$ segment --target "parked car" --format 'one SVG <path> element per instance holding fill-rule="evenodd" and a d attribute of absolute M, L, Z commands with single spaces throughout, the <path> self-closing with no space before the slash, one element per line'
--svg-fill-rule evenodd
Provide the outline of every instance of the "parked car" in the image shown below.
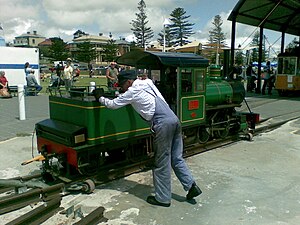
<path fill-rule="evenodd" d="M 96 73 L 99 75 L 105 75 L 106 73 L 106 69 L 107 71 L 108 66 L 99 66 L 95 68 Z"/>
<path fill-rule="evenodd" d="M 88 69 L 88 67 L 84 65 L 79 65 L 77 68 L 82 71 L 87 71 Z"/>
<path fill-rule="evenodd" d="M 78 69 L 76 68 L 80 67 L 80 64 L 76 63 L 74 63 L 73 66 L 74 69 Z"/>

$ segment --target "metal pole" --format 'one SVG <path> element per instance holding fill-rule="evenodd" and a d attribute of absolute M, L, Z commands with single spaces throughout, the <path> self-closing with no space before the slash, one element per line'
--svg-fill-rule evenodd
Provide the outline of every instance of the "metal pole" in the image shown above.
<path fill-rule="evenodd" d="M 24 120 L 26 119 L 25 106 L 25 99 L 24 86 L 20 84 L 18 86 L 18 93 L 19 109 L 19 118 L 20 120 Z"/>
<path fill-rule="evenodd" d="M 217 47 L 216 60 L 216 65 L 219 65 L 219 40 L 217 43 Z"/>
<path fill-rule="evenodd" d="M 165 52 L 166 38 L 165 39 L 166 34 L 165 29 L 165 25 L 163 25 L 164 34 L 163 37 L 163 52 Z"/>
<path fill-rule="evenodd" d="M 90 91 L 89 89 L 90 93 L 94 91 L 96 86 L 96 83 L 94 82 L 90 82 Z"/>

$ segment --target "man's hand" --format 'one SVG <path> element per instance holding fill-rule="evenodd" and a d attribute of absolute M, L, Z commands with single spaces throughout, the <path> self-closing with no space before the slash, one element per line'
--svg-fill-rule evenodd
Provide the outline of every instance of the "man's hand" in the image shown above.
<path fill-rule="evenodd" d="M 99 102 L 99 99 L 102 95 L 103 97 L 104 92 L 104 89 L 102 88 L 97 88 L 92 91 L 94 92 L 92 92 L 97 102 Z"/>

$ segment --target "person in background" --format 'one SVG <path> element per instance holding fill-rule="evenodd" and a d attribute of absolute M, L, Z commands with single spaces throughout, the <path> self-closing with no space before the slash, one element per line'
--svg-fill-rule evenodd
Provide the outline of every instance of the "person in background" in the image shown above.
<path fill-rule="evenodd" d="M 78 79 L 80 75 L 80 71 L 81 72 L 79 68 L 77 67 L 74 71 L 74 76 L 72 78 L 72 83 L 76 82 Z"/>
<path fill-rule="evenodd" d="M 61 65 L 58 63 L 55 68 L 56 72 L 56 75 L 59 77 L 61 77 L 61 73 L 62 65 Z"/>
<path fill-rule="evenodd" d="M 115 87 L 115 85 L 118 81 L 118 71 L 116 67 L 116 63 L 115 62 L 111 62 L 110 66 L 107 68 L 106 73 L 107 81 L 107 85 L 109 90 L 113 90 Z"/>
<path fill-rule="evenodd" d="M 4 71 L 0 71 L 0 96 L 3 97 L 7 98 L 11 97 L 11 96 L 8 91 L 8 81 L 6 77 L 5 78 L 5 73 Z"/>
<path fill-rule="evenodd" d="M 24 67 L 25 77 L 26 77 L 31 73 L 33 69 L 29 67 L 31 66 L 30 65 L 29 62 L 26 62 Z"/>
<path fill-rule="evenodd" d="M 34 87 L 36 91 L 35 92 L 36 96 L 42 89 L 42 85 L 41 87 L 36 80 L 35 75 L 34 77 L 34 72 L 36 71 L 32 70 L 26 78 L 27 83 L 27 87 L 33 88 Z M 29 94 L 31 94 L 30 92 Z"/>
<path fill-rule="evenodd" d="M 66 66 L 64 68 L 64 82 L 66 90 L 69 91 L 72 85 L 73 71 L 73 67 L 71 65 L 71 61 L 73 61 L 69 58 L 67 58 L 66 62 Z"/>
<path fill-rule="evenodd" d="M 92 64 L 88 64 L 89 74 L 89 76 L 91 79 L 94 74 L 93 68 Z"/>
<path fill-rule="evenodd" d="M 266 66 L 266 71 L 264 75 L 264 81 L 262 89 L 262 95 L 265 95 L 265 90 L 267 86 L 268 88 L 268 94 L 271 95 L 272 88 L 270 84 L 271 82 L 271 78 L 270 80 L 272 72 L 272 71 L 270 63 L 270 61 L 267 61 Z"/>
<path fill-rule="evenodd" d="M 257 80 L 257 76 L 254 70 L 253 71 L 252 63 L 252 61 L 248 66 L 246 70 L 247 82 L 247 92 L 253 92 L 253 91 L 256 87 L 255 81 Z"/>
<path fill-rule="evenodd" d="M 0 89 L 7 88 L 8 88 L 8 81 L 6 77 L 5 76 L 5 72 L 4 71 L 0 71 Z"/>
<path fill-rule="evenodd" d="M 112 100 L 96 94 L 95 97 L 100 103 L 111 109 L 117 109 L 126 105 L 130 104 L 141 117 L 148 122 L 151 127 L 151 131 L 154 137 L 153 141 L 154 155 L 153 181 L 155 190 L 155 196 L 147 196 L 147 202 L 153 205 L 169 207 L 171 203 L 171 169 L 173 168 L 175 174 L 181 183 L 185 191 L 188 191 L 186 198 L 187 200 L 191 200 L 202 193 L 200 189 L 196 184 L 194 179 L 184 160 L 182 155 L 183 151 L 183 142 L 180 122 L 178 118 L 170 108 L 162 95 L 150 79 L 145 76 L 139 79 L 135 79 L 137 78 L 135 71 L 126 70 L 121 72 L 118 78 L 121 89 L 125 92 Z"/>

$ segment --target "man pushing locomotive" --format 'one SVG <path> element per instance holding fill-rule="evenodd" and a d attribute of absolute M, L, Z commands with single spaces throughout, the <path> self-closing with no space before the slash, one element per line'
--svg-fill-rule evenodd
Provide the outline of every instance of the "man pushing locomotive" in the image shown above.
<path fill-rule="evenodd" d="M 153 135 L 153 146 L 155 154 L 155 158 L 153 171 L 153 180 L 155 191 L 155 196 L 147 196 L 147 202 L 151 204 L 165 207 L 169 207 L 171 203 L 171 168 L 173 169 L 177 177 L 183 186 L 184 190 L 188 192 L 185 199 L 190 200 L 203 193 L 197 185 L 193 177 L 182 156 L 183 150 L 183 144 L 181 126 L 179 119 L 170 108 L 161 94 L 151 80 L 147 78 L 143 79 L 136 79 L 137 77 L 135 71 L 129 70 L 120 72 L 118 79 L 120 88 L 125 92 L 113 100 L 104 97 L 99 93 L 95 92 L 96 99 L 102 104 L 111 109 L 117 109 L 126 105 L 131 104 L 137 113 L 151 125 L 151 131 Z"/>

